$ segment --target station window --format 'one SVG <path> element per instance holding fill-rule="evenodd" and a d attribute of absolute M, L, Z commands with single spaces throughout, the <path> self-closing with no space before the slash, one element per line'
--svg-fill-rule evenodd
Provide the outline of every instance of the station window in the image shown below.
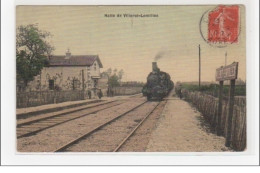
<path fill-rule="evenodd" d="M 97 83 L 98 83 L 97 79 L 94 79 L 94 87 L 96 88 L 97 87 Z"/>
<path fill-rule="evenodd" d="M 54 80 L 49 80 L 49 90 L 54 90 Z"/>
<path fill-rule="evenodd" d="M 96 72 L 96 63 L 94 63 L 94 69 Z"/>
<path fill-rule="evenodd" d="M 75 90 L 80 87 L 79 86 L 79 84 L 80 86 L 79 81 L 80 80 L 74 79 L 73 78 L 72 85 L 72 89 Z"/>

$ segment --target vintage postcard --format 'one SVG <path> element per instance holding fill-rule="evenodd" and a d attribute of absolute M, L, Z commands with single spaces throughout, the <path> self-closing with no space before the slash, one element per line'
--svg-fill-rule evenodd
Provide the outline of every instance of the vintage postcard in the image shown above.
<path fill-rule="evenodd" d="M 192 5 L 99 6 L 77 5 L 79 6 L 61 5 L 48 6 L 40 5 L 33 6 L 27 5 L 16 5 L 16 150 L 18 154 L 29 153 L 40 153 L 119 152 L 211 152 L 225 153 L 245 152 L 247 148 L 246 58 L 246 35 L 245 6 L 237 4 Z"/>

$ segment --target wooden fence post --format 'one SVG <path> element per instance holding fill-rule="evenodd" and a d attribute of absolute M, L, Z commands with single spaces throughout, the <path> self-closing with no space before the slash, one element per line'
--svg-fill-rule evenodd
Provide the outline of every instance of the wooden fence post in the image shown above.
<path fill-rule="evenodd" d="M 222 104 L 223 96 L 222 98 L 223 90 L 223 81 L 220 81 L 219 84 L 219 97 L 218 108 L 218 112 L 217 116 L 218 114 L 217 123 L 217 134 L 218 136 L 222 135 L 221 124 L 222 108 Z"/>
<path fill-rule="evenodd" d="M 228 118 L 227 122 L 228 120 L 227 133 L 226 141 L 225 145 L 228 147 L 229 147 L 231 143 L 232 129 L 232 124 L 233 114 L 234 100 L 235 84 L 235 80 L 230 80 L 230 87 L 229 94 L 229 98 L 228 107 L 229 105 L 228 114 Z"/>

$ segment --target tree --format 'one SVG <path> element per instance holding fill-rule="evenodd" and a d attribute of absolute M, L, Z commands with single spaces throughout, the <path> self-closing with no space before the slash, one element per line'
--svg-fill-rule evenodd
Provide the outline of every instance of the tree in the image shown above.
<path fill-rule="evenodd" d="M 35 76 L 39 75 L 43 67 L 48 64 L 48 60 L 47 58 L 54 49 L 46 40 L 47 38 L 51 36 L 52 35 L 48 32 L 40 30 L 39 29 L 37 25 L 30 24 L 25 26 L 22 25 L 17 28 L 16 43 L 16 66 L 17 82 L 23 82 L 25 87 L 27 86 L 28 82 L 32 81 L 33 80 Z"/>
<path fill-rule="evenodd" d="M 107 69 L 106 71 L 102 72 L 102 75 L 104 75 L 108 77 L 108 83 L 109 87 L 113 87 L 112 88 L 120 85 L 121 80 L 124 74 L 124 71 L 122 69 L 119 71 L 116 69 L 112 70 L 111 68 Z"/>
<path fill-rule="evenodd" d="M 108 81 L 108 85 L 112 87 L 112 88 L 120 85 L 118 76 L 115 74 L 114 74 L 110 77 L 109 77 Z"/>
<path fill-rule="evenodd" d="M 121 69 L 118 73 L 118 77 L 120 82 L 121 82 L 121 80 L 124 74 L 124 71 Z"/>

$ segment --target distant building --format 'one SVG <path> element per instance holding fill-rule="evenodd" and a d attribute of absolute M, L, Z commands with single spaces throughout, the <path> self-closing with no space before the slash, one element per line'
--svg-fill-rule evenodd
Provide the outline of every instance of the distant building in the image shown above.
<path fill-rule="evenodd" d="M 26 90 L 33 91 L 37 91 L 60 90 L 92 90 L 98 87 L 100 76 L 100 68 L 103 68 L 103 66 L 98 55 L 71 55 L 70 51 L 68 50 L 65 55 L 57 56 L 49 56 L 49 62 L 48 66 L 44 67 L 41 72 L 41 74 L 35 77 L 34 81 L 30 82 Z"/>

